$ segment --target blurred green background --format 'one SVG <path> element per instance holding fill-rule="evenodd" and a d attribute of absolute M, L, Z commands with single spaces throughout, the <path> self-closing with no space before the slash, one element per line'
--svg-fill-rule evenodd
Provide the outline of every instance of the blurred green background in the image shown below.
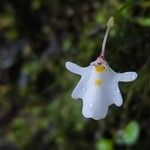
<path fill-rule="evenodd" d="M 88 150 L 96 149 L 97 150 L 127 150 L 131 149 L 146 150 L 150 149 L 150 51 L 150 0 L 130 1 L 127 6 L 125 0 L 42 0 L 0 0 L 0 150 L 75 150 L 79 149 Z M 137 72 L 139 76 L 135 82 L 127 83 L 121 83 L 120 85 L 124 101 L 122 107 L 110 106 L 107 118 L 97 121 L 84 118 L 81 113 L 82 105 L 82 101 L 73 100 L 70 95 L 79 78 L 68 72 L 65 68 L 65 63 L 68 59 L 82 66 L 87 66 L 92 61 L 96 59 L 99 53 L 106 27 L 106 23 L 109 17 L 118 12 L 115 22 L 114 28 L 112 29 L 108 39 L 106 56 L 109 64 L 115 71 L 122 72 L 131 70 Z M 126 7 L 121 13 L 117 11 L 122 5 Z"/>

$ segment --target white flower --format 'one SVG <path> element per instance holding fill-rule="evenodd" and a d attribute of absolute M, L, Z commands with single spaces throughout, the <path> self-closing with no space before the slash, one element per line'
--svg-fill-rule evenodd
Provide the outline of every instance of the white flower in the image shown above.
<path fill-rule="evenodd" d="M 104 58 L 104 52 L 106 40 L 106 38 L 108 34 L 108 28 L 105 35 L 105 36 L 101 55 L 97 58 L 97 60 L 93 62 L 87 67 L 81 67 L 71 62 L 66 62 L 66 68 L 73 73 L 77 74 L 81 76 L 81 78 L 79 82 L 75 88 L 72 93 L 72 98 L 77 99 L 81 98 L 83 101 L 83 106 L 82 111 L 83 115 L 87 118 L 92 118 L 96 120 L 102 119 L 106 116 L 108 109 L 109 106 L 113 104 L 120 106 L 123 102 L 121 94 L 119 89 L 118 82 L 122 81 L 123 82 L 129 82 L 135 80 L 137 77 L 137 73 L 133 72 L 117 73 L 112 70 Z"/>

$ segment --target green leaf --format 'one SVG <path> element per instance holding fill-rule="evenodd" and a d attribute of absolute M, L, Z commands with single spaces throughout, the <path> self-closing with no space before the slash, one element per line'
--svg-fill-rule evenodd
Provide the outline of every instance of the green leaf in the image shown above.
<path fill-rule="evenodd" d="M 148 26 L 149 28 L 150 24 L 150 18 L 148 17 L 149 18 L 144 17 L 140 17 L 135 20 L 141 25 L 144 26 Z"/>
<path fill-rule="evenodd" d="M 137 140 L 139 136 L 140 130 L 138 123 L 136 121 L 132 121 L 128 124 L 127 125 L 124 130 L 123 133 L 123 139 L 125 144 L 130 145 L 134 144 Z"/>
<path fill-rule="evenodd" d="M 113 16 L 116 17 L 120 15 L 125 9 L 132 5 L 134 0 L 127 0 L 127 2 L 122 5 L 119 10 L 117 10 Z"/>
<path fill-rule="evenodd" d="M 112 140 L 108 139 L 103 139 L 99 140 L 96 144 L 96 150 L 113 150 L 113 144 Z"/>

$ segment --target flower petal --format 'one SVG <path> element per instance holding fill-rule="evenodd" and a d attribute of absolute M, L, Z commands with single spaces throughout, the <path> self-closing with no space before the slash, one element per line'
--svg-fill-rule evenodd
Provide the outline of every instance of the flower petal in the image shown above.
<path fill-rule="evenodd" d="M 77 65 L 74 63 L 67 61 L 69 62 L 65 62 L 67 63 L 65 64 L 67 69 L 71 72 L 77 74 L 82 75 L 83 73 L 83 67 L 81 67 Z"/>
<path fill-rule="evenodd" d="M 135 72 L 127 72 L 123 73 L 118 73 L 118 77 L 117 75 L 118 81 L 127 82 L 134 81 L 137 77 L 137 73 Z"/>
<path fill-rule="evenodd" d="M 86 85 L 88 78 L 88 76 L 83 76 L 85 77 L 82 77 L 74 89 L 71 95 L 71 97 L 75 99 L 82 98 L 83 98 L 83 96 L 85 92 L 87 86 Z"/>
<path fill-rule="evenodd" d="M 123 101 L 121 93 L 117 82 L 114 86 L 114 87 L 112 91 L 111 95 L 113 95 L 113 98 L 112 98 L 115 105 L 120 106 L 122 105 Z"/>

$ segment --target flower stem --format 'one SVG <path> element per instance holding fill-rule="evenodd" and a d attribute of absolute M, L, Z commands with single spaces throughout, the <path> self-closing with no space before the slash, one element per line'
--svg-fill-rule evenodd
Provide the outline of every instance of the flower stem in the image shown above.
<path fill-rule="evenodd" d="M 132 5 L 134 0 L 127 0 L 127 2 L 123 5 L 122 5 L 118 11 L 116 11 L 112 17 L 110 17 L 107 23 L 107 27 L 104 37 L 102 45 L 102 48 L 101 53 L 99 57 L 105 60 L 105 48 L 107 40 L 107 38 L 111 28 L 113 27 L 114 22 L 114 18 L 117 18 L 122 12 L 122 11 L 131 5 Z"/>
<path fill-rule="evenodd" d="M 107 27 L 104 37 L 102 45 L 102 48 L 101 52 L 100 57 L 104 58 L 105 56 L 105 48 L 107 40 L 107 38 L 111 28 L 113 27 L 114 21 L 114 17 L 110 17 L 107 23 Z"/>

